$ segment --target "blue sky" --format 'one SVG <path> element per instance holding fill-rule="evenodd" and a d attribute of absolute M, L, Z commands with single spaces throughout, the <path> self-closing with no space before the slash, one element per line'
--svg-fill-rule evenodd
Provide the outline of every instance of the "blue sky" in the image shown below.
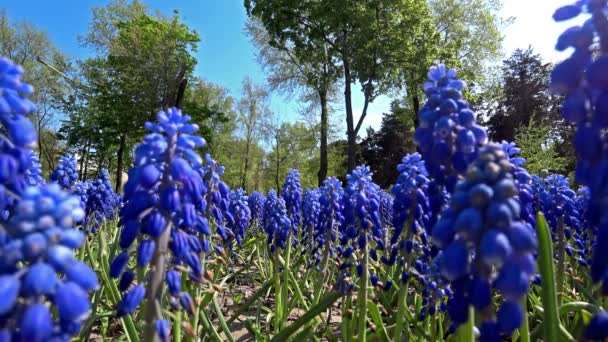
<path fill-rule="evenodd" d="M 241 0 L 143 0 L 152 9 L 170 16 L 174 8 L 179 10 L 184 22 L 199 33 L 203 37 L 197 53 L 198 65 L 195 71 L 196 75 L 226 87 L 233 96 L 239 97 L 241 81 L 246 75 L 262 83 L 266 77 L 255 60 L 255 50 L 244 33 L 243 28 L 246 16 Z M 77 36 L 86 32 L 91 18 L 91 8 L 107 5 L 108 0 L 3 0 L 0 8 L 5 8 L 11 20 L 28 20 L 38 28 L 46 31 L 53 41 L 62 51 L 75 58 L 87 57 L 90 51 L 79 46 Z M 553 48 L 557 35 L 573 23 L 560 24 L 554 23 L 550 17 L 557 6 L 573 2 L 573 0 L 503 0 L 502 16 L 514 18 L 514 23 L 505 29 L 504 33 L 506 37 L 503 47 L 505 55 L 517 48 L 525 48 L 530 45 L 545 58 L 550 61 L 558 61 L 564 58 L 564 54 L 556 53 Z M 299 105 L 294 101 L 282 96 L 274 95 L 270 107 L 284 119 L 293 120 L 298 118 Z M 380 97 L 370 107 L 361 132 L 365 132 L 366 126 L 379 127 L 383 113 L 389 109 L 390 98 Z M 362 106 L 362 97 L 355 90 L 354 108 L 356 114 L 360 113 Z M 342 115 L 342 108 L 338 102 L 336 115 L 338 119 Z"/>

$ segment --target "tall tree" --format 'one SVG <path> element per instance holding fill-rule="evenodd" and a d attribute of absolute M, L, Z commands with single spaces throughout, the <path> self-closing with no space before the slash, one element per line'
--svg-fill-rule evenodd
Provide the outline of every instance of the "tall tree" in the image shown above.
<path fill-rule="evenodd" d="M 137 2 L 116 1 L 101 9 L 94 9 L 89 33 L 83 39 L 83 43 L 99 51 L 100 56 L 89 61 L 86 65 L 88 69 L 84 74 L 90 76 L 86 81 L 89 91 L 88 103 L 95 108 L 95 112 L 107 133 L 116 138 L 115 143 L 118 147 L 116 165 L 116 187 L 118 191 L 121 187 L 125 156 L 129 146 L 141 136 L 143 123 L 151 118 L 160 109 L 177 104 L 179 88 L 184 86 L 184 82 L 191 74 L 197 61 L 192 54 L 196 49 L 200 39 L 197 33 L 181 22 L 176 11 L 172 18 L 148 15 L 144 6 Z"/>
<path fill-rule="evenodd" d="M 406 95 L 410 102 L 415 125 L 418 126 L 417 115 L 424 97 L 423 85 L 427 78 L 427 72 L 430 66 L 438 60 L 451 68 L 458 68 L 459 78 L 474 84 L 484 81 L 483 77 L 487 74 L 486 65 L 500 57 L 503 38 L 502 28 L 511 21 L 500 16 L 501 0 L 428 0 L 435 34 L 431 39 L 419 39 L 416 43 L 416 48 L 410 56 L 409 63 L 405 64 L 402 70 L 401 81 L 405 87 Z"/>
<path fill-rule="evenodd" d="M 502 92 L 498 94 L 499 99 L 488 99 L 492 101 L 496 101 L 497 105 L 494 111 L 488 114 L 489 118 L 487 123 L 491 137 L 496 141 L 504 140 L 513 141 L 516 129 L 522 125 L 526 125 L 533 120 L 541 124 L 548 124 L 552 127 L 559 118 L 559 108 L 560 98 L 552 94 L 549 88 L 549 82 L 550 72 L 552 68 L 551 64 L 543 62 L 542 57 L 530 48 L 525 50 L 519 49 L 515 50 L 509 58 L 503 61 L 502 69 Z"/>
<path fill-rule="evenodd" d="M 241 187 L 246 188 L 247 178 L 250 165 L 250 156 L 251 146 L 254 140 L 260 132 L 261 125 L 263 124 L 263 120 L 269 120 L 271 113 L 268 104 L 268 93 L 264 87 L 255 84 L 250 78 L 245 78 L 242 83 L 243 89 L 243 95 L 237 106 L 238 114 L 238 121 L 244 134 L 245 142 L 244 167 L 242 173 Z"/>
<path fill-rule="evenodd" d="M 401 0 L 378 1 L 374 0 L 359 1 L 351 0 L 326 0 L 320 1 L 310 0 L 294 2 L 289 0 L 246 0 L 245 5 L 250 15 L 259 18 L 274 41 L 285 46 L 302 47 L 302 51 L 317 49 L 325 42 L 336 55 L 330 60 L 342 68 L 348 147 L 348 171 L 354 168 L 357 135 L 367 114 L 368 105 L 380 94 L 384 92 L 394 84 L 394 79 L 403 61 L 401 57 L 403 50 L 415 50 L 414 41 L 421 36 L 428 36 L 429 32 L 422 28 L 429 18 L 428 8 L 424 0 L 405 1 Z M 360 83 L 364 99 L 364 107 L 356 124 L 353 112 L 351 85 L 356 82 Z"/>
<path fill-rule="evenodd" d="M 268 33 L 260 21 L 256 19 L 252 19 L 247 22 L 247 30 L 258 50 L 258 59 L 260 63 L 268 73 L 268 82 L 271 89 L 280 91 L 290 94 L 299 93 L 304 100 L 318 103 L 320 111 L 320 144 L 319 155 L 320 163 L 317 176 L 319 187 L 327 177 L 328 169 L 329 103 L 336 91 L 335 84 L 339 76 L 339 69 L 332 59 L 335 54 L 331 45 L 323 40 L 310 42 L 306 45 L 292 45 L 279 42 L 273 39 Z"/>
<path fill-rule="evenodd" d="M 374 181 L 383 188 L 387 188 L 394 184 L 398 175 L 397 166 L 404 155 L 415 151 L 415 146 L 413 143 L 413 121 L 411 116 L 407 115 L 409 108 L 404 107 L 401 103 L 394 101 L 391 105 L 391 111 L 383 115 L 381 126 L 377 132 L 370 129 L 366 138 L 360 143 L 361 151 L 361 156 L 364 163 L 370 166 L 373 172 Z"/>

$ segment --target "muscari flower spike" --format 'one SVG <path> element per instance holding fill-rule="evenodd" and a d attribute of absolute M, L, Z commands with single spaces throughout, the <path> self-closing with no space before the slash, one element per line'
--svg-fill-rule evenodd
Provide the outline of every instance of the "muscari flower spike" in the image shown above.
<path fill-rule="evenodd" d="M 314 256 L 315 264 L 318 264 L 322 262 L 322 255 L 335 256 L 335 242 L 338 236 L 338 231 L 341 226 L 343 221 L 342 210 L 342 197 L 344 192 L 342 187 L 342 183 L 335 177 L 330 177 L 324 181 L 323 185 L 318 189 L 319 195 L 318 199 L 319 205 L 319 213 L 313 237 L 314 241 L 314 246 L 311 254 Z M 322 263 L 321 267 L 326 267 Z"/>
<path fill-rule="evenodd" d="M 433 179 L 446 187 L 450 193 L 460 176 L 466 172 L 468 164 L 475 160 L 480 145 L 484 144 L 488 141 L 487 133 L 483 128 L 477 125 L 474 112 L 469 108 L 469 103 L 462 98 L 462 91 L 466 86 L 465 82 L 456 78 L 456 69 L 447 69 L 445 65 L 441 64 L 430 68 L 428 75 L 429 81 L 425 83 L 424 90 L 428 100 L 417 115 L 420 123 L 414 134 L 414 139 L 419 148 L 426 163 L 426 167 Z"/>
<path fill-rule="evenodd" d="M 343 274 L 339 277 L 337 286 L 345 293 L 349 293 L 352 289 L 352 284 L 343 281 L 350 273 L 350 269 L 355 261 L 358 274 L 363 265 L 361 262 L 356 260 L 355 251 L 359 249 L 383 249 L 383 233 L 380 212 L 379 186 L 372 181 L 372 174 L 368 166 L 359 166 L 347 176 L 347 182 L 342 199 L 343 211 L 343 219 L 339 235 L 340 245 L 338 249 L 341 259 L 340 268 Z"/>
<path fill-rule="evenodd" d="M 399 175 L 396 182 L 391 191 L 395 198 L 393 205 L 393 224 L 395 228 L 390 241 L 391 249 L 390 255 L 381 258 L 384 263 L 392 266 L 397 260 L 399 265 L 404 267 L 400 275 L 400 281 L 403 285 L 409 281 L 409 286 L 416 287 L 423 297 L 419 319 L 424 320 L 427 314 L 433 315 L 438 307 L 445 307 L 446 291 L 447 285 L 439 273 L 435 257 L 439 250 L 431 244 L 429 236 L 431 226 L 430 221 L 431 212 L 428 192 L 430 183 L 425 165 L 420 154 L 414 153 L 404 156 L 397 168 Z M 416 272 L 408 272 L 409 265 L 413 265 Z"/>
<path fill-rule="evenodd" d="M 56 168 L 50 176 L 50 180 L 57 183 L 64 189 L 71 189 L 73 185 L 78 179 L 78 173 L 76 169 L 76 158 L 69 153 L 59 158 L 59 162 Z"/>
<path fill-rule="evenodd" d="M 536 222 L 535 211 L 536 213 L 534 191 L 532 187 L 532 177 L 524 167 L 526 160 L 520 156 L 521 149 L 517 147 L 515 143 L 504 141 L 501 143 L 503 150 L 508 156 L 513 168 L 514 179 L 518 189 L 518 195 L 521 211 L 520 218 L 534 226 L 536 226 Z"/>
<path fill-rule="evenodd" d="M 263 193 L 259 191 L 254 191 L 249 195 L 248 200 L 248 204 L 251 211 L 251 226 L 256 228 L 260 227 L 263 219 L 264 211 L 264 207 L 265 197 Z"/>
<path fill-rule="evenodd" d="M 102 167 L 98 179 L 87 184 L 86 195 L 87 195 L 86 206 L 86 220 L 85 224 L 87 232 L 91 232 L 95 233 L 99 227 L 104 221 L 113 219 L 120 203 L 120 198 L 113 190 L 108 170 Z"/>
<path fill-rule="evenodd" d="M 90 305 L 88 293 L 98 288 L 99 284 L 96 274 L 88 265 L 76 259 L 73 254 L 74 249 L 80 248 L 85 238 L 82 232 L 74 228 L 74 224 L 85 217 L 78 199 L 61 190 L 57 184 L 50 184 L 40 187 L 29 187 L 24 191 L 11 219 L 3 225 L 5 229 L 0 232 L 0 314 L 0 336 L 10 336 L 9 340 L 38 341 L 68 341 L 78 333 L 90 312 Z M 56 312 L 56 316 L 51 313 L 51 309 Z"/>
<path fill-rule="evenodd" d="M 246 229 L 251 218 L 251 212 L 248 203 L 248 196 L 242 188 L 230 192 L 230 201 L 229 210 L 231 214 L 231 219 L 229 222 L 230 229 L 234 232 L 237 243 L 239 247 L 242 247 L 242 242 L 245 237 Z"/>
<path fill-rule="evenodd" d="M 198 167 L 198 171 L 201 175 L 205 184 L 205 200 L 207 207 L 204 214 L 207 219 L 214 223 L 217 232 L 222 239 L 224 245 L 229 246 L 235 237 L 235 233 L 228 227 L 228 220 L 232 220 L 229 208 L 230 202 L 229 194 L 230 190 L 227 184 L 220 179 L 224 173 L 224 166 L 219 165 L 209 154 L 205 154 L 205 163 Z"/>
<path fill-rule="evenodd" d="M 2 128 L 0 132 L 0 218 L 6 220 L 11 216 L 15 203 L 16 198 L 23 192 L 28 185 L 38 181 L 36 174 L 38 170 L 38 164 L 36 159 L 32 157 L 33 153 L 30 149 L 36 144 L 37 138 L 36 130 L 27 116 L 35 110 L 35 105 L 24 96 L 33 94 L 33 88 L 20 80 L 24 70 L 19 66 L 14 64 L 7 58 L 0 57 L 0 123 Z"/>
<path fill-rule="evenodd" d="M 157 114 L 157 123 L 146 123 L 145 127 L 150 133 L 144 137 L 144 141 L 135 150 L 135 166 L 129 170 L 129 178 L 124 187 L 124 204 L 120 211 L 121 232 L 118 245 L 123 249 L 110 264 L 110 275 L 120 278 L 121 289 L 126 292 L 118 306 L 119 315 L 131 314 L 139 305 L 145 294 L 154 285 L 133 284 L 133 272 L 126 267 L 132 254 L 136 254 L 136 266 L 150 273 L 159 272 L 170 288 L 175 286 L 170 274 L 181 276 L 177 270 L 187 272 L 191 280 L 201 282 L 203 272 L 200 255 L 209 251 L 209 238 L 211 231 L 207 220 L 203 214 L 207 208 L 203 196 L 207 190 L 198 169 L 203 161 L 194 149 L 205 145 L 205 140 L 192 134 L 198 130 L 197 125 L 190 123 L 190 117 L 181 113 L 179 109 L 171 108 Z M 157 259 L 153 257 L 166 249 L 170 250 L 170 262 L 165 268 L 147 267 L 153 260 L 165 260 L 169 255 L 158 255 Z M 163 289 L 153 288 L 154 294 L 149 294 L 158 302 Z M 185 292 L 170 292 L 171 300 L 183 297 Z M 182 306 L 185 311 L 191 308 Z M 146 324 L 154 325 L 155 321 Z M 134 246 L 136 238 L 138 243 Z"/>
<path fill-rule="evenodd" d="M 556 65 L 551 74 L 551 86 L 554 91 L 565 95 L 561 113 L 563 118 L 576 126 L 574 142 L 578 160 L 575 175 L 577 183 L 589 187 L 590 199 L 587 214 L 590 224 L 597 229 L 596 239 L 591 266 L 591 277 L 594 282 L 601 282 L 604 294 L 608 293 L 608 254 L 604 252 L 608 247 L 608 213 L 605 209 L 605 204 L 608 198 L 608 138 L 604 132 L 608 127 L 608 47 L 608 19 L 606 13 L 608 6 L 605 1 L 582 0 L 556 9 L 553 18 L 557 21 L 565 21 L 582 15 L 591 16 L 580 26 L 573 26 L 562 33 L 557 40 L 556 49 L 560 51 L 573 47 L 573 51 L 569 58 Z"/>
<path fill-rule="evenodd" d="M 27 184 L 30 186 L 38 186 L 43 185 L 46 183 L 42 175 L 42 166 L 40 160 L 38 156 L 34 151 L 30 151 L 29 153 L 30 167 L 26 170 L 27 180 Z"/>
<path fill-rule="evenodd" d="M 13 63 L 12 61 L 4 57 L 0 57 L 0 122 L 6 130 L 8 139 L 13 147 L 30 148 L 35 145 L 37 138 L 36 131 L 32 123 L 26 116 L 36 110 L 35 105 L 28 99 L 25 96 L 31 95 L 34 91 L 32 86 L 26 83 L 22 82 L 21 78 L 24 71 L 22 67 Z"/>
<path fill-rule="evenodd" d="M 288 215 L 292 223 L 294 232 L 297 232 L 297 228 L 299 227 L 301 218 L 301 203 L 302 189 L 300 183 L 300 175 L 298 171 L 294 169 L 290 169 L 286 177 L 281 196 L 285 200 L 285 204 L 288 212 Z"/>
<path fill-rule="evenodd" d="M 520 326 L 523 320 L 523 310 L 518 301 L 528 292 L 531 279 L 535 274 L 535 264 L 534 255 L 538 244 L 533 228 L 520 218 L 520 208 L 517 197 L 518 191 L 513 175 L 513 166 L 500 145 L 488 144 L 480 150 L 478 159 L 470 166 L 465 178 L 456 185 L 450 204 L 432 230 L 433 242 L 442 250 L 439 256 L 439 265 L 441 273 L 450 282 L 454 293 L 448 304 L 448 311 L 455 326 L 465 323 L 468 318 L 468 308 L 471 304 L 482 316 L 482 320 L 507 336 Z M 495 316 L 492 309 L 492 288 L 497 289 L 505 300 Z"/>
<path fill-rule="evenodd" d="M 301 241 L 303 246 L 302 251 L 302 255 L 314 249 L 315 242 L 314 237 L 315 230 L 318 224 L 320 209 L 319 196 L 318 189 L 305 189 L 302 204 L 302 230 L 301 232 L 302 236 Z"/>
<path fill-rule="evenodd" d="M 264 218 L 263 223 L 264 229 L 267 235 L 267 242 L 270 246 L 271 252 L 274 253 L 278 248 L 283 249 L 286 247 L 287 237 L 291 234 L 292 224 L 287 213 L 284 199 L 278 196 L 275 190 L 270 190 L 266 198 L 264 210 Z"/>

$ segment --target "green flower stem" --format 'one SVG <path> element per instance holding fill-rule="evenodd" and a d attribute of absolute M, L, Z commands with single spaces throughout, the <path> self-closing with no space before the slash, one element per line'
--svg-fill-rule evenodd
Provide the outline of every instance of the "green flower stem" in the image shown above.
<path fill-rule="evenodd" d="M 369 274 L 368 266 L 369 258 L 369 253 L 367 233 L 368 232 L 364 231 L 364 244 L 362 260 L 362 272 L 359 283 L 359 291 L 357 299 L 358 309 L 357 315 L 358 341 L 361 342 L 366 342 L 366 333 L 367 311 L 367 289 Z"/>
<path fill-rule="evenodd" d="M 557 306 L 561 305 L 563 294 L 564 277 L 565 269 L 565 251 L 566 243 L 564 233 L 565 228 L 564 225 L 563 218 L 559 216 L 558 221 L 557 244 L 557 272 L 556 276 Z"/>
<path fill-rule="evenodd" d="M 167 217 L 167 224 L 164 229 L 162 234 L 156 239 L 156 247 L 150 269 L 150 278 L 146 285 L 146 302 L 144 312 L 145 321 L 144 336 L 144 341 L 156 342 L 160 340 L 156 333 L 155 324 L 157 320 L 162 319 L 162 313 L 158 311 L 157 303 L 160 299 L 162 294 L 163 283 L 165 275 L 165 265 L 167 248 L 170 236 L 171 226 L 171 218 Z"/>
<path fill-rule="evenodd" d="M 181 311 L 179 311 L 175 314 L 175 318 L 173 321 L 173 332 L 172 330 L 173 338 L 173 342 L 180 342 L 182 341 L 181 336 L 182 338 L 181 329 L 182 319 L 182 315 Z"/>
<path fill-rule="evenodd" d="M 281 286 L 279 270 L 279 256 L 278 249 L 279 248 L 275 247 L 274 256 L 274 266 L 273 277 L 275 293 L 275 300 L 274 323 L 274 331 L 276 335 L 280 329 L 281 315 L 282 311 L 281 300 Z"/>
<path fill-rule="evenodd" d="M 394 332 L 394 341 L 401 341 L 401 334 L 404 329 L 404 325 L 406 305 L 406 297 L 408 288 L 407 284 L 401 284 L 399 291 L 398 298 L 398 307 L 396 315 L 396 324 Z"/>
<path fill-rule="evenodd" d="M 214 309 L 217 317 L 220 324 L 220 327 L 224 333 L 224 334 L 229 342 L 235 342 L 235 340 L 230 331 L 220 307 L 218 302 L 217 299 L 217 292 L 213 294 L 212 300 Z"/>
<path fill-rule="evenodd" d="M 283 281 L 281 285 L 281 296 L 282 312 L 280 317 L 281 319 L 279 322 L 279 328 L 282 329 L 288 317 L 290 310 L 290 306 L 288 305 L 289 281 L 291 273 L 290 268 L 291 246 L 292 237 L 291 239 L 291 233 L 289 233 L 286 240 L 285 257 L 285 262 L 283 270 Z"/>
<path fill-rule="evenodd" d="M 522 305 L 524 314 L 524 318 L 523 323 L 519 330 L 520 340 L 520 342 L 530 342 L 530 335 L 528 318 L 527 303 L 527 297 L 522 298 Z"/>

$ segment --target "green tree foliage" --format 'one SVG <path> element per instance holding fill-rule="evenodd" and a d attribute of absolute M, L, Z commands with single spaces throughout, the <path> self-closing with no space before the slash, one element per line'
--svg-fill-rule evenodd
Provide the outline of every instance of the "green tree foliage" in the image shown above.
<path fill-rule="evenodd" d="M 228 94 L 228 91 L 220 85 L 212 83 L 200 78 L 193 78 L 188 84 L 185 96 L 184 111 L 192 117 L 192 122 L 198 124 L 200 129 L 199 132 L 206 140 L 209 148 L 214 148 L 216 145 L 221 143 L 223 137 L 232 133 L 235 127 L 235 122 L 237 114 L 234 108 L 235 102 L 234 98 Z"/>
<path fill-rule="evenodd" d="M 536 129 L 530 125 L 544 126 L 539 131 L 547 130 L 547 142 L 557 150 L 563 159 L 565 173 L 571 172 L 574 167 L 575 155 L 570 142 L 574 129 L 560 117 L 560 96 L 552 94 L 549 88 L 549 81 L 552 64 L 544 62 L 539 54 L 529 48 L 525 50 L 519 49 L 503 62 L 501 69 L 501 78 L 482 96 L 480 106 L 482 115 L 487 118 L 487 124 L 491 138 L 496 141 L 506 140 L 511 142 L 516 138 L 518 127 L 528 127 L 524 130 Z"/>
<path fill-rule="evenodd" d="M 196 61 L 192 54 L 196 49 L 200 39 L 197 33 L 182 23 L 176 13 L 172 18 L 148 15 L 143 5 L 136 1 L 129 3 L 122 1 L 116 1 L 103 8 L 94 9 L 89 33 L 82 38 L 83 44 L 92 48 L 99 52 L 97 56 L 84 61 L 81 65 L 84 88 L 78 103 L 85 108 L 73 111 L 75 117 L 68 120 L 73 129 L 66 128 L 67 132 L 74 133 L 85 121 L 93 133 L 103 131 L 104 139 L 100 142 L 92 139 L 90 135 L 79 135 L 85 140 L 81 141 L 72 135 L 69 139 L 79 141 L 85 153 L 90 149 L 102 155 L 96 159 L 105 163 L 112 157 L 105 151 L 112 151 L 116 145 L 116 188 L 120 189 L 122 182 L 124 165 L 128 156 L 127 152 L 133 144 L 141 138 L 143 123 L 152 118 L 157 111 L 166 107 L 176 105 L 178 90 L 192 74 Z"/>
<path fill-rule="evenodd" d="M 349 0 L 301 1 L 295 2 L 287 0 L 246 0 L 245 5 L 251 15 L 258 18 L 263 24 L 270 36 L 272 44 L 287 47 L 293 46 L 297 58 L 302 59 L 301 54 L 317 50 L 326 43 L 333 54 L 331 62 L 341 67 L 344 86 L 348 149 L 348 169 L 352 170 L 355 165 L 356 138 L 366 116 L 368 105 L 378 96 L 392 88 L 401 68 L 409 59 L 402 56 L 416 49 L 416 42 L 433 37 L 433 30 L 424 25 L 430 20 L 428 8 L 424 0 L 357 1 Z M 360 85 L 364 98 L 364 106 L 357 123 L 353 115 L 351 85 L 356 82 Z"/>
<path fill-rule="evenodd" d="M 489 118 L 487 122 L 491 137 L 496 141 L 505 140 L 512 141 L 515 135 L 515 131 L 519 126 L 528 124 L 534 118 L 538 123 L 552 125 L 560 120 L 559 111 L 560 98 L 551 93 L 549 87 L 550 72 L 552 68 L 551 64 L 543 62 L 541 56 L 536 53 L 529 47 L 525 50 L 517 49 L 510 57 L 504 61 L 501 69 L 502 73 L 502 91 L 497 93 L 498 97 L 488 100 L 496 103 L 495 108 L 488 114 Z"/>
<path fill-rule="evenodd" d="M 329 102 L 334 98 L 336 91 L 336 85 L 340 69 L 332 59 L 335 54 L 331 45 L 324 40 L 320 40 L 303 45 L 280 44 L 273 40 L 259 20 L 253 18 L 247 22 L 247 31 L 258 50 L 258 61 L 268 73 L 268 82 L 271 89 L 290 94 L 299 93 L 302 100 L 313 104 L 317 104 L 320 111 L 320 130 L 319 169 L 317 174 L 318 184 L 320 186 L 327 176 L 328 168 Z"/>
<path fill-rule="evenodd" d="M 371 167 L 373 173 L 374 181 L 382 187 L 387 188 L 394 184 L 398 176 L 397 167 L 403 156 L 416 150 L 413 140 L 413 120 L 407 114 L 409 109 L 403 107 L 400 103 L 395 101 L 391 106 L 391 111 L 383 116 L 381 127 L 377 132 L 370 129 L 367 136 L 360 144 L 362 162 Z"/>
<path fill-rule="evenodd" d="M 259 138 L 265 125 L 271 120 L 272 112 L 270 111 L 268 103 L 269 99 L 269 95 L 266 89 L 262 86 L 256 84 L 249 78 L 243 79 L 243 96 L 239 101 L 237 105 L 238 114 L 237 121 L 240 132 L 245 142 L 244 156 L 243 161 L 243 167 L 239 168 L 241 171 L 241 182 L 240 186 L 245 189 L 247 188 L 248 173 L 251 166 L 251 147 L 255 140 Z"/>
<path fill-rule="evenodd" d="M 551 141 L 551 130 L 550 126 L 540 124 L 532 120 L 526 125 L 521 126 L 516 130 L 515 141 L 516 145 L 521 148 L 521 156 L 526 159 L 525 167 L 530 174 L 540 174 L 541 170 L 546 170 L 552 173 L 561 173 L 563 174 L 567 172 L 567 159 L 560 154 L 557 144 Z"/>

